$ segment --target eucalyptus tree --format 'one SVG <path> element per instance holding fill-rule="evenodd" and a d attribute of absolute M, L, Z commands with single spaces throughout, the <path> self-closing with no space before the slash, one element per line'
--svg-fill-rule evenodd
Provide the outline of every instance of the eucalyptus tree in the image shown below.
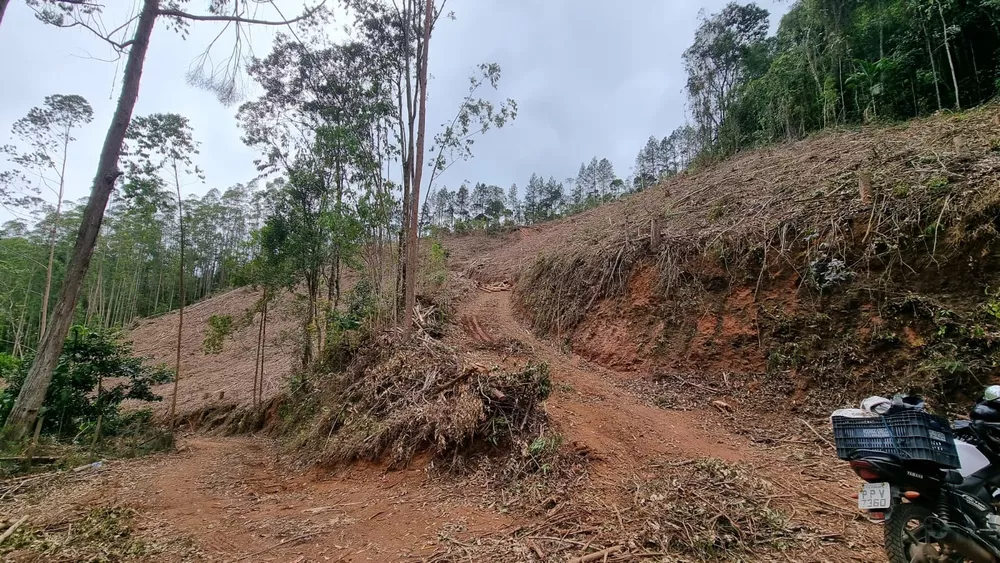
<path fill-rule="evenodd" d="M 186 297 L 184 280 L 185 274 L 184 258 L 185 240 L 183 201 L 181 190 L 181 177 L 200 176 L 201 172 L 193 163 L 193 156 L 199 153 L 187 118 L 176 114 L 154 114 L 135 118 L 128 129 L 127 136 L 130 160 L 126 177 L 132 176 L 136 182 L 154 186 L 167 184 L 172 179 L 177 199 L 179 242 L 179 266 L 178 270 L 179 310 L 176 351 L 176 368 L 170 410 L 171 426 L 174 420 L 179 381 L 181 377 L 181 348 Z"/>
<path fill-rule="evenodd" d="M 118 165 L 126 134 L 139 93 L 141 77 L 153 29 L 160 18 L 183 34 L 192 22 L 213 22 L 226 24 L 235 34 L 234 50 L 222 70 L 207 67 L 208 54 L 188 79 L 215 91 L 223 102 L 232 102 L 237 93 L 235 87 L 242 58 L 240 49 L 247 25 L 285 25 L 316 16 L 317 9 L 308 10 L 296 19 L 277 21 L 260 20 L 250 15 L 260 7 L 255 3 L 225 0 L 212 0 L 204 15 L 180 10 L 181 3 L 174 0 L 142 0 L 136 16 L 113 29 L 103 24 L 100 6 L 76 0 L 29 0 L 43 22 L 62 27 L 80 27 L 89 31 L 126 57 L 119 97 L 101 152 L 89 200 L 84 211 L 77 238 L 52 315 L 24 384 L 5 423 L 5 433 L 8 438 L 19 439 L 26 436 L 38 415 L 71 324 L 95 247 L 110 195 L 121 175 Z"/>
<path fill-rule="evenodd" d="M 794 2 L 779 24 L 775 37 L 765 37 L 768 26 L 766 12 L 756 6 L 731 4 L 718 13 L 705 17 L 685 58 L 689 74 L 688 91 L 694 126 L 698 133 L 693 152 L 721 156 L 750 146 L 801 137 L 816 129 L 843 124 L 906 119 L 949 108 L 957 111 L 993 99 L 1000 90 L 1000 4 L 992 0 L 864 0 L 844 2 L 829 0 L 801 0 Z M 678 145 L 691 153 L 692 146 L 686 130 Z"/>
<path fill-rule="evenodd" d="M 390 72 L 367 43 L 352 41 L 329 46 L 322 37 L 306 37 L 305 42 L 297 35 L 279 37 L 269 57 L 255 60 L 250 66 L 250 75 L 264 88 L 261 97 L 240 107 L 239 117 L 245 132 L 244 141 L 262 152 L 263 156 L 257 163 L 263 173 L 297 174 L 301 181 L 303 169 L 311 169 L 318 188 L 309 192 L 316 200 L 318 217 L 315 224 L 321 231 L 322 246 L 326 256 L 322 271 L 326 282 L 328 309 L 339 304 L 342 266 L 358 253 L 357 213 L 354 207 L 361 193 L 367 190 L 383 191 L 388 187 L 381 173 L 391 155 L 385 151 L 393 105 L 386 79 Z M 310 296 L 313 301 L 319 297 L 317 288 Z"/>
<path fill-rule="evenodd" d="M 38 179 L 38 183 L 51 191 L 55 197 L 55 210 L 51 217 L 51 226 L 48 239 L 49 253 L 46 269 L 44 291 L 41 304 L 40 336 L 45 333 L 51 290 L 56 242 L 65 191 L 66 171 L 70 143 L 75 140 L 73 130 L 93 120 L 93 111 L 86 99 L 78 95 L 50 95 L 45 98 L 43 106 L 31 108 L 26 116 L 13 123 L 12 132 L 31 148 L 21 152 L 14 146 L 4 148 L 13 162 Z"/>
<path fill-rule="evenodd" d="M 769 13 L 755 4 L 741 5 L 731 1 L 719 13 L 704 17 L 695 34 L 694 43 L 684 53 L 683 57 L 688 76 L 687 87 L 690 99 L 691 112 L 699 132 L 707 145 L 731 142 L 728 137 L 723 138 L 724 128 L 736 124 L 728 119 L 737 101 L 741 86 L 759 73 L 769 26 Z M 726 134 L 738 136 L 738 132 Z"/>

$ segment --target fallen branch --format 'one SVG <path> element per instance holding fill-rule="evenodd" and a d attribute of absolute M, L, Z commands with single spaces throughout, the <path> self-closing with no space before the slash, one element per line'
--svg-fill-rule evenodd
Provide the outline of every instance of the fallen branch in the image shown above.
<path fill-rule="evenodd" d="M 17 521 L 8 528 L 0 537 L 0 546 L 8 538 L 28 519 L 28 515 L 24 515 Z"/>
<path fill-rule="evenodd" d="M 835 445 L 826 438 L 819 433 L 816 429 L 803 419 L 797 419 L 802 423 L 818 438 L 824 442 L 832 448 L 836 449 Z"/>
<path fill-rule="evenodd" d="M 283 546 L 289 545 L 316 535 L 315 532 L 309 532 L 283 541 L 279 543 L 250 554 L 235 559 L 230 563 L 237 563 L 254 557 Z"/>
<path fill-rule="evenodd" d="M 619 552 L 622 548 L 621 544 L 596 552 L 569 560 L 569 563 L 585 563 L 597 561 L 603 559 L 609 555 Z"/>
<path fill-rule="evenodd" d="M 713 393 L 720 394 L 721 392 L 720 390 L 689 381 L 675 374 L 670 375 L 682 383 L 688 385 L 708 391 Z"/>

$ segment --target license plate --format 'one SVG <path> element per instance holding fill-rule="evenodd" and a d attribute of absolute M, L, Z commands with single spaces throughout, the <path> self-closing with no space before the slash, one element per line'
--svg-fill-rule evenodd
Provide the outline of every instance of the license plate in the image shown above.
<path fill-rule="evenodd" d="M 889 509 L 891 505 L 891 489 L 889 483 L 867 483 L 863 485 L 858 498 L 858 505 L 860 509 L 865 510 Z"/>

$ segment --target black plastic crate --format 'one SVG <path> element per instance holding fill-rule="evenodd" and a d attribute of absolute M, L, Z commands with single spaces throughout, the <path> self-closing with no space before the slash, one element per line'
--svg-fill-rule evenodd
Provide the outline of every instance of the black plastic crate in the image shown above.
<path fill-rule="evenodd" d="M 957 469 L 960 465 L 952 431 L 946 420 L 922 411 L 912 410 L 881 416 L 866 418 L 853 418 L 834 416 L 832 420 L 838 458 L 848 460 L 859 450 L 890 454 L 902 460 L 933 462 L 945 468 Z"/>

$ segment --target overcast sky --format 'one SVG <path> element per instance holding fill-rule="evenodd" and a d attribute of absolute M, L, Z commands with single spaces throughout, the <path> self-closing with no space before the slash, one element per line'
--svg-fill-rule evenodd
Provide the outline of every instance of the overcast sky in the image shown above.
<path fill-rule="evenodd" d="M 452 167 L 439 183 L 455 188 L 464 181 L 524 186 L 533 172 L 562 179 L 575 175 L 581 162 L 608 157 L 620 177 L 627 177 L 638 151 L 650 135 L 665 136 L 685 121 L 684 72 L 680 55 L 691 43 L 701 8 L 710 13 L 720 10 L 726 0 L 619 0 L 449 0 L 448 9 L 456 12 L 456 21 L 442 19 L 431 42 L 428 120 L 431 135 L 452 118 L 458 103 L 467 90 L 469 73 L 481 62 L 497 62 L 504 69 L 497 97 L 515 99 L 519 107 L 518 119 L 503 129 L 490 131 L 476 142 L 474 160 Z M 87 98 L 96 111 L 93 123 L 78 132 L 68 168 L 67 198 L 85 198 L 92 181 L 100 148 L 114 109 L 123 62 L 101 62 L 110 55 L 108 47 L 83 30 L 54 28 L 38 22 L 22 0 L 12 0 L 0 29 L 0 142 L 9 142 L 11 124 L 50 94 L 78 94 Z M 206 183 L 188 186 L 187 191 L 200 194 L 213 187 L 222 188 L 253 178 L 255 152 L 242 144 L 234 108 L 221 105 L 212 94 L 186 84 L 185 75 L 191 63 L 219 31 L 218 23 L 194 23 L 187 41 L 159 23 L 152 37 L 135 115 L 163 112 L 179 113 L 189 118 L 202 149 L 196 163 L 206 171 Z M 110 28 L 126 20 L 133 7 L 132 0 L 106 0 L 105 20 Z M 256 54 L 267 55 L 275 29 L 257 27 L 252 34 Z M 774 25 L 788 4 L 764 0 L 757 3 L 771 11 Z M 301 9 L 302 0 L 280 0 L 286 15 Z M 0 221 L 10 218 L 0 210 Z"/>

